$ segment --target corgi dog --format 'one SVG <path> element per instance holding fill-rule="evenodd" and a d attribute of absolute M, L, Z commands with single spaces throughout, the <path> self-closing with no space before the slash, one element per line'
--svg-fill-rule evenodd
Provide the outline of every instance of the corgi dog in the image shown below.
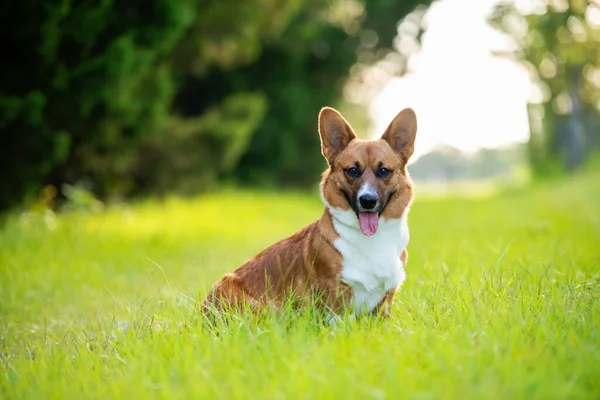
<path fill-rule="evenodd" d="M 313 300 L 318 307 L 335 316 L 349 309 L 352 316 L 375 315 L 388 315 L 395 293 L 406 279 L 405 268 L 407 262 L 409 235 L 407 216 L 413 197 L 413 185 L 405 167 L 413 152 L 417 126 L 416 115 L 411 108 L 404 109 L 392 121 L 379 140 L 362 140 L 357 138 L 352 128 L 339 112 L 326 106 L 319 112 L 318 123 L 322 152 L 328 165 L 320 183 L 321 195 L 325 208 L 321 218 L 295 234 L 272 245 L 249 260 L 232 273 L 225 274 L 212 288 L 202 306 L 205 312 L 222 311 L 231 307 L 250 306 L 252 310 L 260 310 L 269 305 L 279 306 L 291 296 L 294 304 Z"/>

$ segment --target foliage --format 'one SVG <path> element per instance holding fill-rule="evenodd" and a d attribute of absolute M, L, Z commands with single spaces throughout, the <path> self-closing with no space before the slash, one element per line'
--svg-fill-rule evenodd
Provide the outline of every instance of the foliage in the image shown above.
<path fill-rule="evenodd" d="M 9 26 L 6 39 L 12 51 L 3 61 L 0 125 L 6 157 L 2 159 L 4 169 L 12 174 L 4 174 L 0 184 L 3 195 L 0 207 L 6 206 L 46 180 L 70 181 L 102 174 L 107 182 L 113 181 L 125 170 L 135 152 L 134 144 L 146 133 L 166 118 L 170 99 L 174 90 L 168 67 L 168 51 L 185 32 L 195 9 L 194 2 L 161 3 L 131 2 L 119 6 L 118 14 L 112 1 L 90 2 L 53 1 L 42 4 L 36 0 L 2 4 L 3 26 Z"/>
<path fill-rule="evenodd" d="M 392 320 L 349 322 L 334 332 L 309 315 L 259 322 L 233 318 L 231 328 L 216 335 L 203 329 L 198 320 L 197 307 L 211 283 L 266 246 L 317 219 L 324 208 L 317 195 L 224 192 L 190 200 L 147 201 L 127 208 L 114 206 L 96 213 L 12 215 L 0 235 L 0 398 L 249 398 L 513 398 L 517 399 L 596 398 L 600 388 L 600 275 L 600 210 L 596 205 L 600 192 L 600 176 L 597 172 L 485 199 L 429 200 L 419 196 L 410 213 L 411 240 L 407 282 L 396 298 Z"/>
<path fill-rule="evenodd" d="M 49 183 L 60 189 L 63 183 L 82 184 L 101 197 L 180 191 L 188 194 L 204 189 L 218 178 L 236 176 L 245 181 L 257 181 L 306 183 L 305 177 L 321 168 L 315 119 L 320 106 L 338 102 L 344 78 L 355 61 L 364 29 L 376 29 L 380 39 L 378 48 L 389 48 L 396 33 L 395 22 L 425 0 L 398 2 L 369 0 L 365 3 L 353 0 L 310 0 L 237 2 L 232 0 L 131 1 L 119 5 L 113 0 L 75 2 L 70 0 L 4 2 L 0 9 L 2 25 L 8 27 L 3 41 L 9 50 L 1 62 L 0 125 L 3 147 L 0 209 L 6 208 Z"/>
<path fill-rule="evenodd" d="M 511 35 L 519 49 L 512 55 L 525 62 L 539 91 L 529 106 L 531 134 L 530 151 L 532 164 L 537 173 L 548 173 L 557 161 L 568 169 L 574 169 L 580 165 L 590 150 L 600 150 L 600 7 L 598 3 L 581 0 L 547 1 L 538 0 L 530 3 L 531 10 L 518 10 L 513 3 L 500 3 L 491 18 L 492 24 Z"/>

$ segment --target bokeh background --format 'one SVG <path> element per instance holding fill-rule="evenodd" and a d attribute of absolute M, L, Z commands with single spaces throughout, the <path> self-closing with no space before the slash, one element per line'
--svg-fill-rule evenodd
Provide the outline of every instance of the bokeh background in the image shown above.
<path fill-rule="evenodd" d="M 0 398 L 15 399 L 293 399 L 600 399 L 600 17 L 599 0 L 198 0 L 6 0 L 0 7 Z M 403 107 L 414 107 L 419 123 L 415 153 L 408 166 L 417 194 L 409 214 L 410 240 L 406 282 L 395 296 L 391 319 L 343 319 L 335 330 L 314 313 L 293 311 L 257 321 L 246 315 L 225 315 L 230 323 L 210 330 L 197 311 L 213 283 L 263 249 L 318 219 L 324 210 L 317 188 L 325 163 L 321 155 L 317 124 L 318 111 L 325 105 L 339 108 L 361 138 L 376 138 Z"/>
<path fill-rule="evenodd" d="M 420 125 L 415 155 L 408 170 L 425 191 L 464 190 L 471 183 L 511 184 L 541 177 L 562 175 L 581 167 L 600 146 L 600 4 L 594 0 L 438 0 L 388 0 L 196 1 L 129 1 L 120 5 L 112 1 L 33 1 L 5 2 L 1 7 L 3 57 L 0 63 L 0 129 L 2 133 L 0 203 L 2 210 L 42 203 L 56 209 L 67 200 L 113 202 L 149 196 L 192 195 L 227 186 L 314 188 L 325 165 L 320 154 L 315 118 L 323 105 L 338 107 L 364 139 L 378 136 L 400 108 L 411 106 L 417 111 Z"/>

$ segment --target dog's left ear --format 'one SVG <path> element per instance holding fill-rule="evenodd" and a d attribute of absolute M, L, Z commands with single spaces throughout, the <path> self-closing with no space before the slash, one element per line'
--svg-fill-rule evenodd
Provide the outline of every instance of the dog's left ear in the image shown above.
<path fill-rule="evenodd" d="M 329 107 L 325 107 L 320 110 L 318 124 L 321 140 L 322 154 L 331 166 L 336 156 L 356 137 L 350 125 L 337 110 Z"/>
<path fill-rule="evenodd" d="M 396 152 L 406 165 L 414 150 L 414 145 L 417 129 L 417 122 L 416 115 L 413 109 L 409 108 L 406 108 L 396 115 L 382 136 L 382 139 L 388 142 L 392 149 Z"/>

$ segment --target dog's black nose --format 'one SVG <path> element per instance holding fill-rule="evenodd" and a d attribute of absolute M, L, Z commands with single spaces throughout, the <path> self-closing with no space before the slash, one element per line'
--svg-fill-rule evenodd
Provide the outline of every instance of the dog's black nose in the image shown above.
<path fill-rule="evenodd" d="M 371 193 L 365 193 L 359 197 L 359 202 L 362 208 L 366 210 L 370 210 L 374 208 L 377 204 L 378 201 L 377 196 Z"/>

